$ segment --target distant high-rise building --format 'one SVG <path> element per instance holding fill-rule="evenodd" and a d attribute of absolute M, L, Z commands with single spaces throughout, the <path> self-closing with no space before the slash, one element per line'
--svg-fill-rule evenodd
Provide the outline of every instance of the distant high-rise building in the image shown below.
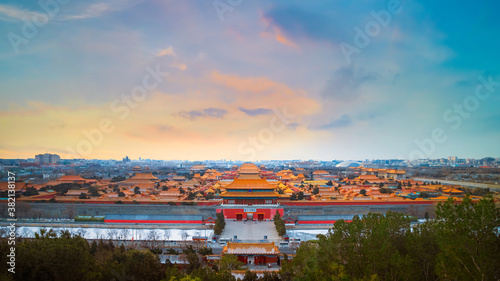
<path fill-rule="evenodd" d="M 60 156 L 56 154 L 52 154 L 46 153 L 45 154 L 41 154 L 35 155 L 35 162 L 37 163 L 44 164 L 48 164 L 57 163 L 59 160 L 60 162 Z"/>
<path fill-rule="evenodd" d="M 458 158 L 456 156 L 454 157 L 450 157 L 452 156 L 448 157 L 448 162 L 451 164 L 456 164 Z"/>

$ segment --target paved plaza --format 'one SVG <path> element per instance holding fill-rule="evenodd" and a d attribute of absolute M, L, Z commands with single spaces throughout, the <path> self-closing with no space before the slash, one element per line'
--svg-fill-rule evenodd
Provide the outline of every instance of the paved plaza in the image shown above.
<path fill-rule="evenodd" d="M 224 230 L 222 234 L 221 233 L 221 238 L 234 238 L 235 234 L 237 236 L 237 240 L 241 240 L 241 242 L 252 242 L 254 243 L 259 242 L 264 239 L 265 234 L 269 242 L 279 242 L 281 239 L 277 232 L 273 221 L 230 221 L 226 220 L 226 225 Z"/>

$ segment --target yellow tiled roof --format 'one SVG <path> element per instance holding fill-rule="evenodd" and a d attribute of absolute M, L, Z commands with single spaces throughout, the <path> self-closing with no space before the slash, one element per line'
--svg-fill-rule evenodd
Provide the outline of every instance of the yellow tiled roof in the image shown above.
<path fill-rule="evenodd" d="M 265 243 L 236 243 L 228 242 L 227 245 L 223 249 L 223 254 L 280 254 L 280 252 L 273 242 Z"/>

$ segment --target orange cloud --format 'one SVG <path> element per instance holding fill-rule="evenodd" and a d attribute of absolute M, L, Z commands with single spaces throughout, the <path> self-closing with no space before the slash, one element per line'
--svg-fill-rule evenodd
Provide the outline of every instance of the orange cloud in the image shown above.
<path fill-rule="evenodd" d="M 267 29 L 266 31 L 261 33 L 261 36 L 266 37 L 273 37 L 277 42 L 281 43 L 290 47 L 296 48 L 298 47 L 293 41 L 286 37 L 281 29 L 276 25 L 272 23 L 272 21 L 267 18 L 261 13 L 261 20 L 266 27 Z"/>
<path fill-rule="evenodd" d="M 320 108 L 319 103 L 308 95 L 303 89 L 293 89 L 286 85 L 272 80 L 266 77 L 241 77 L 236 75 L 226 74 L 222 74 L 216 71 L 211 71 L 211 79 L 217 84 L 225 86 L 231 89 L 231 98 L 233 98 L 233 107 L 256 108 L 265 108 L 272 109 L 285 107 L 297 114 L 302 115 L 307 115 L 317 112 Z"/>
<path fill-rule="evenodd" d="M 286 94 L 290 94 L 291 90 L 283 84 L 280 84 L 269 79 L 264 77 L 252 78 L 242 78 L 235 75 L 226 74 L 222 74 L 216 71 L 211 71 L 211 77 L 215 83 L 226 86 L 233 89 L 240 91 L 246 91 L 250 92 L 257 93 L 272 89 L 280 88 L 284 89 Z"/>
<path fill-rule="evenodd" d="M 159 51 L 157 55 L 158 56 L 167 56 L 165 55 L 172 56 L 176 56 L 176 55 L 175 51 L 174 51 L 172 46 L 170 46 L 164 49 Z"/>
<path fill-rule="evenodd" d="M 114 111 L 111 106 L 113 99 L 106 104 L 99 105 L 89 104 L 82 101 L 77 104 L 57 105 L 36 101 L 10 106 L 0 113 L 0 124 L 5 131 L 9 132 L 9 138 L 0 138 L 0 158 L 32 157 L 36 154 L 48 152 L 60 154 L 64 158 L 109 158 L 120 159 L 126 155 L 130 157 L 148 157 L 156 159 L 202 159 L 237 158 L 242 157 L 237 151 L 239 144 L 251 136 L 255 136 L 264 128 L 268 128 L 271 120 L 275 118 L 273 109 L 297 116 L 292 122 L 298 124 L 304 124 L 304 117 L 318 111 L 320 105 L 303 90 L 292 88 L 285 84 L 266 77 L 249 77 L 212 71 L 206 76 L 175 80 L 182 86 L 187 85 L 182 94 L 154 91 L 145 99 L 132 108 L 126 118 L 120 119 L 123 113 Z M 275 134 L 276 143 L 267 145 L 268 152 L 277 151 L 283 147 L 296 145 L 304 138 L 314 139 L 318 133 L 299 126 L 294 130 L 285 130 Z M 80 156 L 72 153 L 83 142 L 88 142 L 87 135 L 96 133 L 100 123 L 105 118 L 110 119 L 115 129 L 108 133 L 103 133 L 102 141 L 92 146 L 89 154 Z M 179 111 L 202 111 L 211 108 L 216 108 L 228 112 L 221 118 L 203 118 L 187 119 L 178 115 Z M 269 113 L 251 116 L 240 109 L 248 110 L 267 109 Z M 300 138 L 296 135 L 300 130 Z"/>
<path fill-rule="evenodd" d="M 279 42 L 283 44 L 287 45 L 291 47 L 297 47 L 293 42 L 284 36 L 281 29 L 280 29 L 276 26 L 274 26 L 275 34 L 275 39 Z"/>

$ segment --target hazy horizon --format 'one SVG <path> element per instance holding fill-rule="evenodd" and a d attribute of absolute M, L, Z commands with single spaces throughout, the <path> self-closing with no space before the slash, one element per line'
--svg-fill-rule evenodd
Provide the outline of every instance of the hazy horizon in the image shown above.
<path fill-rule="evenodd" d="M 344 162 L 359 162 L 379 160 L 383 161 L 388 160 L 406 161 L 409 159 L 387 158 L 377 158 L 353 159 L 349 158 L 343 159 L 290 159 L 286 158 L 280 159 L 257 159 L 253 160 L 235 159 L 196 159 L 192 160 L 188 159 L 169 159 L 149 158 L 145 158 L 141 157 L 141 159 L 128 157 L 130 161 L 142 161 L 146 160 L 155 161 L 177 161 L 200 162 L 216 161 L 237 162 L 248 162 L 252 163 L 254 162 L 277 161 L 312 161 L 331 162 L 335 161 Z M 112 159 L 114 158 L 61 158 L 61 161 L 66 160 L 79 160 L 92 161 L 90 160 L 106 161 L 110 160 L 117 161 L 122 161 L 127 155 L 123 157 L 118 159 L 119 158 Z M 468 159 L 481 160 L 485 158 L 490 158 L 497 159 L 499 158 L 488 156 L 478 158 L 466 157 L 457 157 L 459 159 Z M 4 160 L 13 159 L 21 159 L 23 160 L 34 159 L 34 157 L 30 157 L 26 158 L 0 158 Z M 434 158 L 416 159 L 419 160 L 433 160 L 446 159 L 449 157 L 443 157 L 441 158 Z M 450 157 L 454 157 L 456 156 L 448 156 Z"/>

